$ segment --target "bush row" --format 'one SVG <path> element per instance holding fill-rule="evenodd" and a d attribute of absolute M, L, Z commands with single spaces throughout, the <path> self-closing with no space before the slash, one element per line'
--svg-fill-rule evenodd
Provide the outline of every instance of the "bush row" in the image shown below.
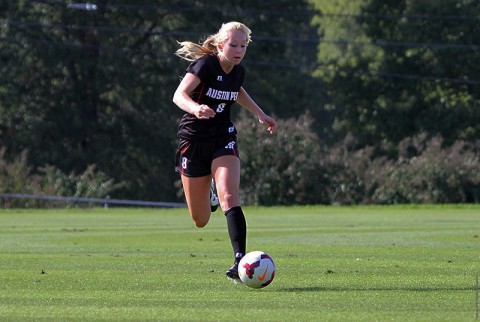
<path fill-rule="evenodd" d="M 76 174 L 74 173 L 66 174 L 55 167 L 48 165 L 35 171 L 27 164 L 27 150 L 10 162 L 6 160 L 5 155 L 6 151 L 3 147 L 0 151 L 0 193 L 16 193 L 34 195 L 61 196 L 95 198 L 106 198 L 122 185 L 96 170 L 94 165 L 88 166 L 83 173 Z M 1 203 L 0 207 L 9 208 L 45 208 L 58 207 L 89 206 L 88 204 L 84 204 L 73 202 L 64 202 L 35 199 L 24 199 L 0 198 Z"/>
<path fill-rule="evenodd" d="M 447 203 L 480 203 L 480 146 L 458 140 L 451 146 L 444 146 L 441 136 L 429 138 L 425 135 L 404 139 L 396 146 L 381 146 L 356 148 L 355 139 L 349 135 L 341 142 L 332 146 L 326 146 L 310 129 L 313 121 L 307 115 L 294 119 L 279 122 L 278 132 L 274 135 L 265 134 L 265 127 L 260 124 L 254 124 L 245 117 L 241 117 L 238 123 L 242 165 L 242 198 L 246 204 L 266 205 L 321 204 L 338 204 L 342 205 L 363 204 Z"/>
<path fill-rule="evenodd" d="M 240 157 L 242 162 L 241 179 L 241 196 L 245 205 L 335 204 L 341 205 L 370 204 L 444 203 L 480 203 L 480 146 L 460 141 L 445 147 L 440 136 L 430 138 L 425 135 L 405 139 L 395 146 L 356 147 L 355 138 L 348 136 L 340 143 L 330 146 L 323 143 L 311 129 L 313 119 L 304 114 L 297 119 L 279 120 L 278 132 L 273 135 L 268 134 L 264 126 L 252 121 L 251 116 L 240 113 L 236 126 L 239 130 Z M 84 172 L 66 174 L 51 165 L 32 170 L 28 165 L 26 151 L 13 160 L 7 161 L 5 149 L 0 149 L 0 192 L 38 195 L 106 198 L 123 186 L 96 169 L 94 165 L 88 166 Z M 19 199 L 1 198 L 2 207 L 29 207 L 90 206 L 75 203 L 29 199 Z M 178 189 L 173 181 L 170 189 Z"/>

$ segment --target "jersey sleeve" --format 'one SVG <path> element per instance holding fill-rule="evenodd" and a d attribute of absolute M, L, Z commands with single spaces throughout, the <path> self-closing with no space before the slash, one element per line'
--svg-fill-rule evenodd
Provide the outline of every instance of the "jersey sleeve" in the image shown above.
<path fill-rule="evenodd" d="M 187 67 L 186 72 L 194 75 L 198 77 L 202 82 L 206 80 L 208 72 L 208 65 L 207 56 L 198 59 L 194 61 Z"/>

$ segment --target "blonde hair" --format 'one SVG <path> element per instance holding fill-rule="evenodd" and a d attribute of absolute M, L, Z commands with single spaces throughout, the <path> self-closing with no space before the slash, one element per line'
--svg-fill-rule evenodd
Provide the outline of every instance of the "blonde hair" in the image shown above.
<path fill-rule="evenodd" d="M 186 60 L 191 61 L 195 60 L 206 55 L 214 53 L 218 53 L 218 45 L 223 44 L 226 40 L 227 42 L 229 35 L 227 34 L 231 31 L 241 31 L 246 34 L 247 46 L 251 41 L 251 30 L 246 26 L 242 23 L 234 21 L 230 22 L 224 23 L 217 33 L 209 36 L 203 43 L 202 45 L 197 44 L 190 41 L 179 42 L 180 48 L 174 53 L 178 56 Z"/>

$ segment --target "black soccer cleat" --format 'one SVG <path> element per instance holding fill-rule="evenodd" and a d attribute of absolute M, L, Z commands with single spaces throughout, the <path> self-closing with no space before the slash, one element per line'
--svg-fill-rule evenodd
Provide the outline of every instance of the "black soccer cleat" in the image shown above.
<path fill-rule="evenodd" d="M 231 268 L 229 268 L 226 272 L 226 277 L 230 279 L 237 280 L 239 280 L 240 279 L 238 273 L 238 269 L 239 261 L 235 261 Z"/>

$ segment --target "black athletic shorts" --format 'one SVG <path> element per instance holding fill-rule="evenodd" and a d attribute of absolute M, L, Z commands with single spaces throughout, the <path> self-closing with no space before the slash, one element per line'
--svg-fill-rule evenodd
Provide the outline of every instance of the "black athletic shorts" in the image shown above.
<path fill-rule="evenodd" d="M 176 154 L 176 163 L 175 170 L 183 175 L 190 177 L 201 177 L 211 174 L 211 165 L 213 160 L 221 156 L 230 155 L 239 157 L 239 153 L 238 149 L 236 136 L 229 136 L 221 137 L 207 141 L 191 141 L 187 139 L 180 138 L 178 148 Z"/>

